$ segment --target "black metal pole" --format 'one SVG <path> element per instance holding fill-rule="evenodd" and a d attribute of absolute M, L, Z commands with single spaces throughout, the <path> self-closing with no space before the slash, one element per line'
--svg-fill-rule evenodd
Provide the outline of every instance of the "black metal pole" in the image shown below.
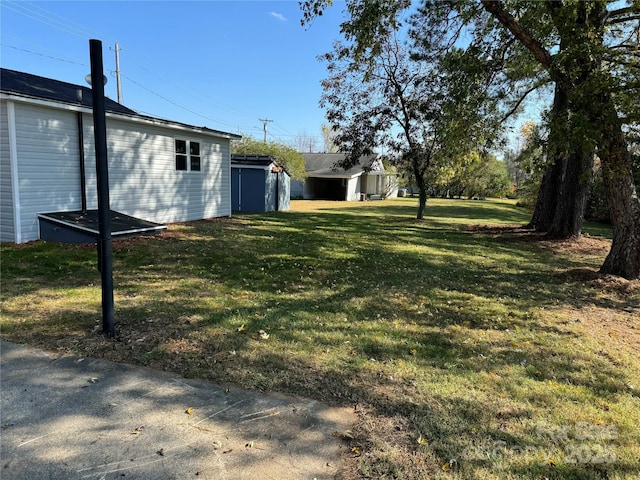
<path fill-rule="evenodd" d="M 109 336 L 115 336 L 114 317 L 114 305 L 112 263 L 111 219 L 110 212 L 108 172 L 107 144 L 103 73 L 102 41 L 93 39 L 90 42 L 91 81 L 93 100 L 93 115 L 96 161 L 97 187 L 98 193 L 99 241 L 99 263 L 101 267 L 103 333 Z"/>

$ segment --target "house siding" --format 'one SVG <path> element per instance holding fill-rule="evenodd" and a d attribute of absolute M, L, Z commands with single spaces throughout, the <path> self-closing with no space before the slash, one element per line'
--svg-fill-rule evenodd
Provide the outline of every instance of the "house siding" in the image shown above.
<path fill-rule="evenodd" d="M 127 121 L 107 119 L 107 135 L 109 167 L 109 185 L 111 209 L 154 222 L 163 223 L 178 222 L 215 217 L 231 215 L 229 175 L 229 141 L 222 139 L 217 142 L 210 137 L 189 132 L 175 132 L 158 127 L 136 126 L 135 132 Z M 202 170 L 198 172 L 177 171 L 175 167 L 175 138 L 185 139 L 200 142 L 201 166 Z M 93 146 L 93 126 L 85 137 L 90 140 L 90 145 L 85 144 L 85 154 L 92 165 L 87 181 L 87 189 L 92 192 L 97 192 L 95 169 L 95 150 Z M 94 194 L 91 200 L 97 205 Z"/>
<path fill-rule="evenodd" d="M 170 223 L 231 215 L 230 140 L 196 132 L 107 117 L 110 205 L 113 210 L 158 223 Z M 21 232 L 20 241 L 24 242 L 39 239 L 38 213 L 79 210 L 83 206 L 80 178 L 80 161 L 77 112 L 26 103 L 15 102 L 15 122 Z M 16 241 L 9 142 L 6 101 L 3 101 L 0 119 L 0 163 L 1 241 L 6 242 Z M 92 114 L 82 115 L 87 208 L 97 209 L 97 186 Z M 174 138 L 186 139 L 201 142 L 201 172 L 175 171 Z"/>
<path fill-rule="evenodd" d="M 225 139 L 216 140 L 210 137 L 189 132 L 174 131 L 160 127 L 136 125 L 133 131 L 130 122 L 107 118 L 107 131 L 110 202 L 111 208 L 126 214 L 159 223 L 170 223 L 231 215 L 230 196 L 230 178 L 229 141 Z M 87 196 L 88 208 L 97 208 L 97 186 L 92 118 L 87 115 L 84 122 L 84 139 L 87 179 Z M 202 170 L 198 172 L 175 171 L 174 138 L 200 141 Z"/>
<path fill-rule="evenodd" d="M 360 192 L 360 176 L 355 178 L 351 178 L 347 180 L 346 197 L 344 200 L 349 201 L 355 201 L 359 200 Z"/>
<path fill-rule="evenodd" d="M 81 206 L 81 194 L 79 186 L 78 131 L 75 113 L 68 111 L 51 109 L 39 106 L 15 103 L 16 148 L 18 157 L 18 179 L 20 203 L 20 217 L 22 241 L 39 239 L 39 228 L 37 214 L 42 212 L 78 210 Z"/>
<path fill-rule="evenodd" d="M 0 213 L 0 241 L 5 242 L 15 242 L 15 227 L 13 205 L 13 194 L 11 170 L 10 157 L 8 115 L 7 101 L 0 101 Z"/>

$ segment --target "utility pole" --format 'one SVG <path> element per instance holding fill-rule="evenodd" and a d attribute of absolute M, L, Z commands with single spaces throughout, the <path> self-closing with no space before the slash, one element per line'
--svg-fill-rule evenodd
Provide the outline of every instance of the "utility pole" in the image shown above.
<path fill-rule="evenodd" d="M 269 119 L 259 119 L 259 121 L 263 122 L 264 138 L 264 143 L 266 143 L 267 139 L 267 125 L 269 122 L 273 122 L 273 120 Z"/>
<path fill-rule="evenodd" d="M 119 51 L 119 45 L 117 41 L 115 44 L 115 59 L 116 71 L 117 93 L 117 100 L 119 104 L 122 104 L 121 81 L 120 78 Z"/>

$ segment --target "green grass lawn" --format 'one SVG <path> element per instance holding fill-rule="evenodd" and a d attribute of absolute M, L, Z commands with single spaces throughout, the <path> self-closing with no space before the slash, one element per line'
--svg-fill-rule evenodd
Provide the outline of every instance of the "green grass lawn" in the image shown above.
<path fill-rule="evenodd" d="M 2 338 L 39 346 L 62 353 L 94 356 L 175 371 L 185 375 L 259 390 L 305 395 L 333 404 L 354 405 L 360 422 L 343 435 L 346 446 L 343 478 L 612 479 L 640 478 L 640 283 L 600 276 L 596 272 L 608 250 L 608 228 L 589 224 L 584 229 L 592 235 L 579 241 L 552 242 L 511 228 L 529 221 L 528 213 L 505 201 L 428 200 L 425 221 L 414 220 L 418 200 L 408 198 L 374 202 L 292 202 L 292 211 L 174 225 L 161 237 L 114 242 L 114 274 L 117 340 L 101 337 L 100 282 L 94 247 L 40 242 L 2 248 Z"/>

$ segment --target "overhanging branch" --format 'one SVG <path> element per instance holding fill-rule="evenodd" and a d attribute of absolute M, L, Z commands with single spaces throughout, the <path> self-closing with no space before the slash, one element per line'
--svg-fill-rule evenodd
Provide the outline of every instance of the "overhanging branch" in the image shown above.
<path fill-rule="evenodd" d="M 547 69 L 551 69 L 551 55 L 544 47 L 541 42 L 537 39 L 526 29 L 509 13 L 505 9 L 501 0 L 481 0 L 481 2 L 487 12 L 491 14 L 517 38 L 522 42 L 524 46 L 528 49 L 539 63 Z"/>

